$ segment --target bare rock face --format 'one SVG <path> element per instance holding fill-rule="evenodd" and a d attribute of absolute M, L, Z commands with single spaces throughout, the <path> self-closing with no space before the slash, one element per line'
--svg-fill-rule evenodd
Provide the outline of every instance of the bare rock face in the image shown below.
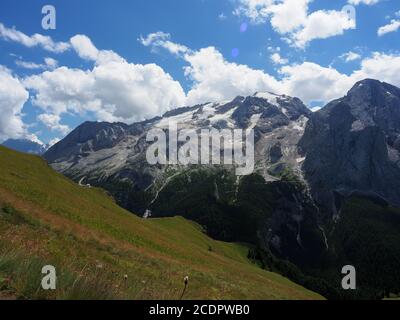
<path fill-rule="evenodd" d="M 128 125 L 121 123 L 110 124 L 109 123 L 85 122 L 70 133 L 67 137 L 56 144 L 46 152 L 44 156 L 50 163 L 73 162 L 88 155 L 90 153 L 98 151 L 102 149 L 111 148 L 117 144 L 125 136 Z"/>
<path fill-rule="evenodd" d="M 368 194 L 385 199 L 393 204 L 400 205 L 400 164 L 399 160 L 400 122 L 400 89 L 391 85 L 374 80 L 364 80 L 356 84 L 345 97 L 331 102 L 324 108 L 313 114 L 307 125 L 304 135 L 299 144 L 299 149 L 305 158 L 302 169 L 311 189 L 312 196 L 320 206 L 334 214 L 338 214 L 340 205 L 336 202 L 338 194 L 347 196 L 355 192 Z"/>

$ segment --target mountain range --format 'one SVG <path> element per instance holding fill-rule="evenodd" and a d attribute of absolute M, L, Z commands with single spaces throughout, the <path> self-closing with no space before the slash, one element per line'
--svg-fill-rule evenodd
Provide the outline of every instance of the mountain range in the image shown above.
<path fill-rule="evenodd" d="M 22 152 L 33 154 L 41 155 L 50 147 L 47 145 L 32 141 L 28 139 L 8 139 L 2 143 L 2 145 L 11 149 Z"/>
<path fill-rule="evenodd" d="M 384 82 L 368 79 L 355 84 L 346 96 L 333 101 L 317 112 L 311 112 L 300 99 L 266 92 L 246 97 L 239 96 L 231 101 L 204 104 L 172 110 L 159 117 L 129 125 L 122 123 L 85 122 L 46 152 L 43 156 L 55 170 L 74 180 L 103 188 L 113 196 L 119 205 L 140 216 L 160 217 L 181 215 L 202 225 L 208 234 L 216 239 L 251 243 L 257 247 L 252 254 L 269 270 L 276 270 L 298 282 L 304 282 L 305 277 L 313 277 L 306 286 L 328 297 L 377 298 L 388 292 L 400 293 L 400 280 L 396 274 L 400 266 L 400 229 L 395 227 L 400 223 L 400 145 L 400 89 Z M 169 120 L 179 123 L 178 130 L 187 129 L 255 129 L 255 171 L 249 176 L 237 177 L 232 167 L 220 165 L 214 166 L 150 165 L 146 160 L 146 134 L 154 128 L 168 129 Z M 353 292 L 345 292 L 340 288 L 341 267 L 346 264 L 353 264 L 358 271 L 359 287 Z"/>

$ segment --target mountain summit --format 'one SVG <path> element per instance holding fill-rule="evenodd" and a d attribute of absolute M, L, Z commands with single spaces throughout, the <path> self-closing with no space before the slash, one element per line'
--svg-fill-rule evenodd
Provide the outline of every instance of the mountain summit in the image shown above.
<path fill-rule="evenodd" d="M 400 190 L 399 186 L 400 170 L 400 89 L 389 84 L 375 80 L 368 79 L 356 83 L 346 96 L 330 103 L 326 107 L 312 115 L 299 145 L 305 157 L 303 168 L 304 175 L 311 187 L 314 199 L 321 205 L 330 209 L 335 213 L 339 210 L 334 206 L 335 194 L 347 195 L 352 192 L 361 192 L 373 194 L 395 204 L 400 206 Z"/>

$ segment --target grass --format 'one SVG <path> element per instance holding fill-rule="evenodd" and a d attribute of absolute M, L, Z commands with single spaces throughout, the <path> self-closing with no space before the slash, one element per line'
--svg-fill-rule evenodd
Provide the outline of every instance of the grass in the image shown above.
<path fill-rule="evenodd" d="M 183 287 L 183 278 L 188 275 L 190 279 L 184 299 L 318 299 L 322 297 L 299 286 L 279 275 L 261 269 L 247 259 L 248 245 L 216 241 L 206 236 L 199 225 L 180 217 L 144 220 L 121 208 L 101 189 L 80 187 L 75 183 L 55 172 L 39 157 L 22 154 L 0 146 L 0 298 L 51 299 L 178 299 Z M 40 286 L 42 265 L 53 264 L 57 271 L 57 289 L 53 291 L 43 291 Z"/>

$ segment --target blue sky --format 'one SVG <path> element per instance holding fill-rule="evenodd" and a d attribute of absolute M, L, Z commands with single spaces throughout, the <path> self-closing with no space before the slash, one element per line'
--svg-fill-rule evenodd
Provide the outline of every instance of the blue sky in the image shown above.
<path fill-rule="evenodd" d="M 26 137 L 40 140 L 46 143 L 62 137 L 85 120 L 132 122 L 158 115 L 175 107 L 217 100 L 229 100 L 238 95 L 248 95 L 258 91 L 271 91 L 300 97 L 310 107 L 322 106 L 330 100 L 344 95 L 356 81 L 369 77 L 400 85 L 400 2 L 396 0 L 182 0 L 113 1 L 91 0 L 47 1 L 1 0 L 0 7 L 0 108 L 3 115 L 0 121 L 0 141 L 10 137 Z M 43 5 L 53 5 L 56 10 L 56 30 L 42 29 Z M 342 7 L 350 4 L 355 11 L 355 18 L 343 14 Z"/>

